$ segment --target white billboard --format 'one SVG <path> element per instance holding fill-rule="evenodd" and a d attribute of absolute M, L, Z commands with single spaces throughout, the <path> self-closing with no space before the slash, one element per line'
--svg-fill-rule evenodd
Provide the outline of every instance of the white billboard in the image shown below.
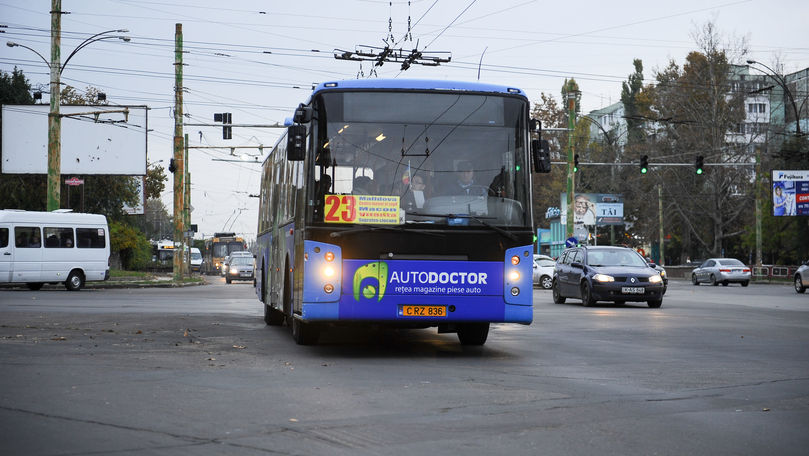
<path fill-rule="evenodd" d="M 61 106 L 61 173 L 84 175 L 145 175 L 147 163 L 148 106 L 104 106 Z M 2 105 L 2 145 L 0 151 L 0 171 L 4 174 L 47 174 L 48 150 L 48 121 L 49 105 Z"/>

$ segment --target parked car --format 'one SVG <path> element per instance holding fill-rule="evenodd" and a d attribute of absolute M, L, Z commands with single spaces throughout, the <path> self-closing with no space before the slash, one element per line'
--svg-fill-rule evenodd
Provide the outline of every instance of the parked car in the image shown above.
<path fill-rule="evenodd" d="M 534 286 L 540 286 L 544 289 L 550 289 L 552 286 L 553 275 L 556 262 L 551 257 L 536 254 L 534 255 L 533 274 L 533 282 Z"/>
<path fill-rule="evenodd" d="M 594 305 L 598 301 L 612 301 L 619 305 L 629 301 L 646 301 L 649 307 L 658 308 L 662 305 L 663 291 L 663 279 L 655 269 L 651 268 L 642 256 L 630 248 L 603 246 L 584 246 L 570 248 L 564 251 L 557 261 L 552 286 L 554 303 L 562 304 L 568 298 L 581 299 L 584 306 Z"/>
<path fill-rule="evenodd" d="M 709 283 L 714 286 L 720 283 L 724 286 L 734 283 L 739 283 L 744 287 L 748 286 L 752 276 L 751 269 L 739 260 L 731 258 L 709 258 L 697 268 L 692 271 L 691 281 L 693 285 L 698 285 L 701 283 Z"/>
<path fill-rule="evenodd" d="M 228 272 L 226 276 L 226 281 L 228 284 L 235 280 L 248 280 L 252 281 L 254 278 L 254 258 L 252 256 L 246 256 L 240 255 L 231 257 L 228 267 Z"/>
<path fill-rule="evenodd" d="M 653 262 L 649 262 L 649 266 L 656 270 L 663 280 L 663 294 L 665 294 L 667 289 L 668 280 L 665 268 L 658 264 Z"/>
<path fill-rule="evenodd" d="M 794 278 L 794 285 L 796 293 L 804 293 L 809 286 L 809 262 L 804 262 L 796 271 Z"/>

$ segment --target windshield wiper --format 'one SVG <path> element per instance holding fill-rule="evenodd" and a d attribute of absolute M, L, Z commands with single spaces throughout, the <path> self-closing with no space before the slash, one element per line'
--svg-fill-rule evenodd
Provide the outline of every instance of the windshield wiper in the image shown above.
<path fill-rule="evenodd" d="M 342 231 L 336 231 L 329 234 L 330 237 L 335 238 L 340 237 L 344 235 L 365 232 L 381 230 L 392 231 L 400 233 L 402 232 L 417 233 L 434 236 L 443 237 L 443 235 L 441 234 L 416 230 L 409 230 L 402 226 L 398 225 L 394 226 L 380 225 L 376 226 L 362 225 L 354 228 Z"/>

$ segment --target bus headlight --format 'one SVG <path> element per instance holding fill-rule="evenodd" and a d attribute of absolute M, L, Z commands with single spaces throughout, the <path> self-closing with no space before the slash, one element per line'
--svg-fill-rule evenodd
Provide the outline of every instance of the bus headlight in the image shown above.
<path fill-rule="evenodd" d="M 323 268 L 323 275 L 326 277 L 333 277 L 335 273 L 334 268 L 331 266 L 327 266 Z"/>
<path fill-rule="evenodd" d="M 509 273 L 509 279 L 511 282 L 515 282 L 519 280 L 520 279 L 520 275 L 518 271 L 514 270 Z"/>

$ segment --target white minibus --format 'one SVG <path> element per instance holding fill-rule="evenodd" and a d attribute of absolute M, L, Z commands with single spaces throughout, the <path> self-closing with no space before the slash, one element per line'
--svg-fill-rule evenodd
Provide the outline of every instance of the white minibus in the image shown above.
<path fill-rule="evenodd" d="M 40 212 L 16 210 L 0 210 L 0 283 L 25 283 L 31 290 L 38 290 L 46 283 L 63 283 L 68 290 L 75 291 L 81 289 L 86 281 L 100 281 L 109 279 L 110 242 L 108 225 L 105 215 L 77 213 L 61 210 L 50 212 Z"/>

